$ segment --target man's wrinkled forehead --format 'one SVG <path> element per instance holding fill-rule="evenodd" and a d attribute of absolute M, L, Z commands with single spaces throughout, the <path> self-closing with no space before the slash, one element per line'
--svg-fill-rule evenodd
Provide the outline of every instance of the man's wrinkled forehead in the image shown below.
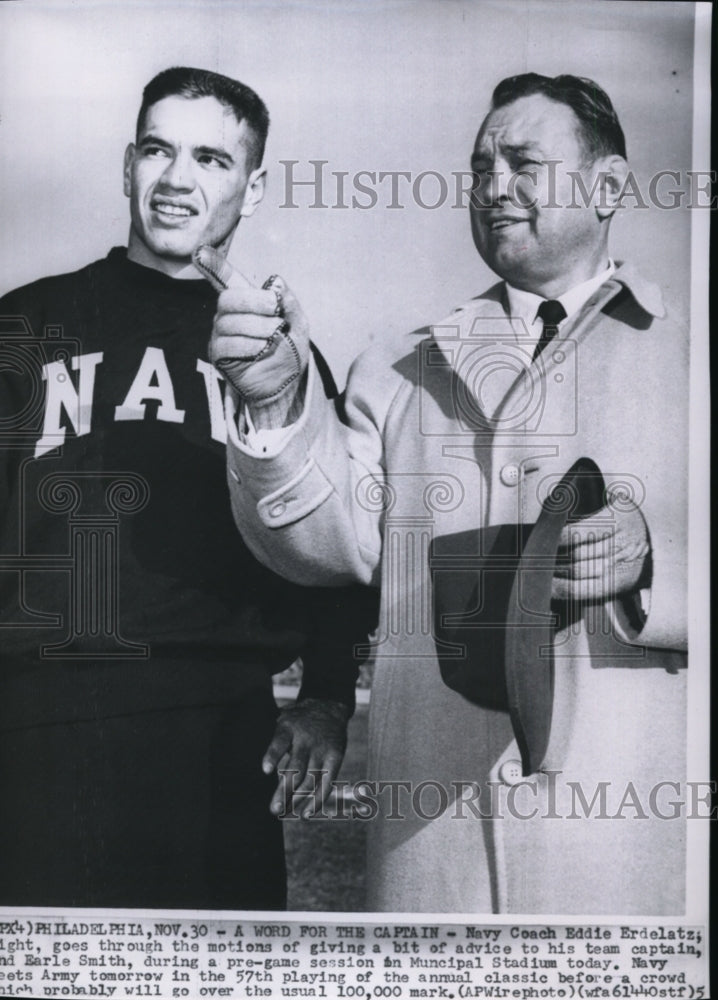
<path fill-rule="evenodd" d="M 204 131 L 210 129 L 221 132 L 247 149 L 252 141 L 246 120 L 238 121 L 233 109 L 212 96 L 202 97 L 186 96 L 182 94 L 173 94 L 161 98 L 147 106 L 137 132 L 137 141 L 157 127 L 158 121 L 170 128 L 181 130 Z"/>
<path fill-rule="evenodd" d="M 474 147 L 476 153 L 483 152 L 488 153 L 497 150 L 536 150 L 548 155 L 558 155 L 581 143 L 579 123 L 573 110 L 566 104 L 552 100 L 539 93 L 519 98 L 490 112 L 481 124 Z"/>

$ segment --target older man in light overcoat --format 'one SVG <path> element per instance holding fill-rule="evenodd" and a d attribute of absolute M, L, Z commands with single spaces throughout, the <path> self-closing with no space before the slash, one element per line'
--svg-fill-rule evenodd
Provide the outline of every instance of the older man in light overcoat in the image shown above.
<path fill-rule="evenodd" d="M 306 322 L 290 290 L 257 291 L 235 277 L 219 300 L 211 350 L 230 380 L 228 476 L 237 525 L 260 559 L 297 582 L 330 584 L 369 580 L 382 588 L 382 615 L 374 651 L 369 767 L 379 813 L 370 826 L 368 906 L 389 911 L 675 914 L 683 912 L 685 867 L 684 779 L 686 644 L 687 333 L 668 308 L 658 287 L 609 255 L 607 235 L 627 177 L 625 138 L 608 96 L 590 80 L 525 74 L 499 83 L 473 152 L 472 228 L 477 250 L 502 281 L 438 323 L 390 343 L 378 342 L 355 362 L 338 411 L 323 396 L 313 364 L 306 361 Z M 511 659 L 520 627 L 547 624 L 529 600 L 535 566 L 517 561 L 567 487 L 559 482 L 579 459 L 602 474 L 600 501 L 559 528 L 550 563 L 547 603 L 550 643 L 537 646 L 533 665 Z M 511 618 L 499 655 L 493 645 L 501 623 L 481 616 L 501 584 L 491 565 L 492 545 L 507 532 L 513 541 L 504 552 L 519 621 Z M 445 581 L 468 582 L 469 604 L 439 605 Z M 453 655 L 469 682 L 449 684 Z"/>

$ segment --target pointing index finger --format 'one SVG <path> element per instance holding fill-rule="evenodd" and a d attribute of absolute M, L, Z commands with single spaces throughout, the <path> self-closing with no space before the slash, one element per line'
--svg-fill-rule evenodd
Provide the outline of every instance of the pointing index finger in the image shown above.
<path fill-rule="evenodd" d="M 221 292 L 230 287 L 252 287 L 251 282 L 240 272 L 232 267 L 226 258 L 215 248 L 208 244 L 200 244 L 193 252 L 192 259 L 195 267 L 210 283 L 217 292 Z"/>

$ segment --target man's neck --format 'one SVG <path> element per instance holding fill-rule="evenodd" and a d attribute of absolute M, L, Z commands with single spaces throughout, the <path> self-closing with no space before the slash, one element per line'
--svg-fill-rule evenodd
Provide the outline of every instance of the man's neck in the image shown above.
<path fill-rule="evenodd" d="M 160 257 L 147 249 L 144 244 L 131 238 L 128 242 L 127 259 L 132 262 L 151 269 L 159 271 L 173 278 L 183 280 L 200 278 L 201 276 L 190 259 L 177 259 Z"/>
<path fill-rule="evenodd" d="M 561 275 L 541 281 L 526 281 L 506 279 L 508 284 L 522 291 L 526 291 L 539 296 L 543 299 L 557 299 L 577 286 L 594 278 L 601 274 L 609 267 L 610 259 L 606 249 L 589 260 L 581 261 Z"/>
<path fill-rule="evenodd" d="M 567 318 L 571 317 L 581 309 L 584 304 L 593 294 L 612 274 L 615 270 L 615 263 L 609 259 L 607 266 L 596 275 L 571 287 L 556 297 L 563 307 Z M 506 285 L 510 312 L 512 316 L 521 318 L 526 323 L 530 325 L 541 323 L 537 316 L 539 306 L 545 299 L 536 293 L 517 289 L 507 282 Z"/>
<path fill-rule="evenodd" d="M 149 249 L 143 241 L 136 236 L 134 230 L 130 228 L 128 240 L 127 259 L 132 262 L 148 268 L 153 269 L 179 280 L 192 280 L 203 279 L 204 275 L 197 270 L 190 258 L 177 258 L 160 256 Z M 219 252 L 226 256 L 232 241 L 231 236 L 216 247 Z"/>

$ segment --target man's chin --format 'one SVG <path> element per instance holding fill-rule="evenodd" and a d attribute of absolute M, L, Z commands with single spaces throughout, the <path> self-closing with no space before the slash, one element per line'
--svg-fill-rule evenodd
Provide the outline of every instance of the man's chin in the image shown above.
<path fill-rule="evenodd" d="M 195 219 L 184 220 L 184 225 L 170 226 L 146 226 L 141 240 L 149 250 L 159 256 L 180 260 L 188 258 L 196 246 L 203 241 L 203 234 L 200 227 L 195 224 Z"/>
<path fill-rule="evenodd" d="M 516 287 L 524 287 L 527 281 L 530 283 L 535 271 L 525 253 L 522 254 L 520 250 L 493 255 L 490 260 L 485 258 L 487 265 L 501 278 L 508 283 Z"/>
<path fill-rule="evenodd" d="M 165 259 L 180 262 L 191 260 L 191 255 L 194 250 L 202 241 L 202 236 L 192 237 L 188 235 L 181 239 L 168 239 L 158 240 L 151 244 L 151 249 L 156 255 Z"/>
<path fill-rule="evenodd" d="M 177 238 L 158 240 L 155 247 L 155 252 L 166 259 L 181 262 L 191 261 L 194 252 L 199 245 L 206 244 L 225 254 L 228 250 L 231 239 L 226 237 L 222 238 L 202 232 L 187 233 L 181 239 Z"/>
<path fill-rule="evenodd" d="M 129 260 L 138 264 L 168 273 L 174 273 L 179 269 L 191 266 L 191 256 L 194 246 L 172 244 L 168 245 L 157 241 L 148 242 L 130 239 L 127 256 Z"/>
<path fill-rule="evenodd" d="M 162 270 L 169 268 L 183 267 L 192 264 L 192 255 L 200 244 L 206 243 L 225 253 L 231 240 L 227 237 L 221 238 L 217 234 L 208 233 L 197 227 L 158 231 L 154 229 L 144 232 L 142 236 L 131 230 L 128 254 L 129 259 Z"/>

